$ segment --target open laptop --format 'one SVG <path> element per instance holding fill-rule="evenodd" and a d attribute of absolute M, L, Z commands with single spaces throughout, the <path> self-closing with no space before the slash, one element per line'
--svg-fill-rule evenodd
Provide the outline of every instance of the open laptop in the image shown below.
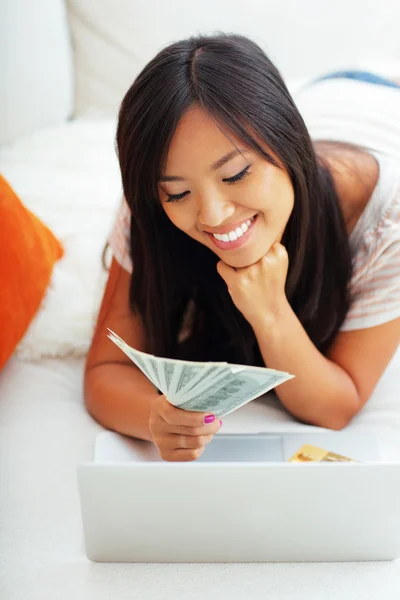
<path fill-rule="evenodd" d="M 390 560 L 400 557 L 400 462 L 380 463 L 377 440 L 369 434 L 352 432 L 229 434 L 217 434 L 198 461 L 183 463 L 162 462 L 154 445 L 106 431 L 97 435 L 94 462 L 78 466 L 78 478 L 86 552 L 90 560 L 108 562 L 265 562 Z M 344 463 L 295 463 L 287 461 L 305 442 L 359 461 Z"/>

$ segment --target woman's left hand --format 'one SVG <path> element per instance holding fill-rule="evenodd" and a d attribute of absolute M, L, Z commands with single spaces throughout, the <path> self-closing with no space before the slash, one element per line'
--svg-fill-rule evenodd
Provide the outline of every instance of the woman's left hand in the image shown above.
<path fill-rule="evenodd" d="M 285 286 L 289 262 L 287 252 L 284 246 L 276 242 L 265 255 L 256 263 L 247 267 L 234 269 L 222 261 L 217 262 L 217 271 L 227 284 L 228 290 L 235 305 L 253 328 L 259 323 L 273 323 L 288 303 L 285 292 Z"/>

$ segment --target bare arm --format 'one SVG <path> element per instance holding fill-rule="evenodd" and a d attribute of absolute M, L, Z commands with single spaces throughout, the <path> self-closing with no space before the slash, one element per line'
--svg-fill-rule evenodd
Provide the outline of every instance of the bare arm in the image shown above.
<path fill-rule="evenodd" d="M 251 325 L 256 337 L 266 366 L 294 374 L 295 378 L 277 387 L 277 395 L 288 410 L 300 420 L 322 427 L 337 429 L 345 427 L 366 402 L 395 352 L 400 342 L 400 318 L 378 326 L 355 331 L 339 332 L 326 357 L 321 353 L 312 342 L 287 300 L 284 288 L 288 263 L 287 250 L 277 242 L 262 259 L 253 265 L 235 270 L 221 261 L 217 264 L 218 271 L 225 281 L 234 303 Z"/>
<path fill-rule="evenodd" d="M 85 372 L 85 400 L 88 412 L 104 427 L 129 436 L 151 441 L 152 437 L 149 427 L 149 419 L 151 400 L 157 393 L 153 387 L 135 367 L 116 363 L 110 363 L 93 367 Z"/>
<path fill-rule="evenodd" d="M 295 379 L 288 381 L 277 388 L 276 392 L 285 407 L 300 420 L 319 426 L 334 429 L 340 429 L 346 426 L 367 401 L 397 348 L 400 340 L 400 319 L 367 329 L 339 333 L 326 358 L 317 350 L 289 305 L 287 305 L 280 318 L 264 324 L 260 322 L 255 331 L 264 360 L 268 367 L 286 370 L 296 375 Z"/>
<path fill-rule="evenodd" d="M 131 313 L 128 305 L 130 276 L 117 262 L 113 260 L 94 335 L 86 362 L 84 391 L 86 407 L 92 416 L 105 427 L 130 436 L 152 441 L 152 437 L 149 427 L 149 418 L 151 402 L 158 394 L 156 389 L 137 367 L 107 337 L 107 327 L 118 333 L 130 345 L 140 350 L 146 350 L 144 330 L 139 318 Z"/>
<path fill-rule="evenodd" d="M 90 414 L 104 427 L 132 437 L 152 441 L 157 445 L 161 458 L 171 461 L 183 461 L 196 460 L 204 451 L 205 445 L 211 442 L 214 434 L 221 428 L 220 421 L 205 413 L 185 411 L 171 405 L 165 397 L 158 394 L 157 390 L 142 373 L 107 336 L 107 328 L 111 329 L 121 336 L 130 345 L 136 349 L 146 351 L 145 331 L 139 316 L 132 314 L 128 303 L 129 293 L 130 275 L 113 260 L 92 343 L 87 359 L 85 373 L 85 403 Z"/>

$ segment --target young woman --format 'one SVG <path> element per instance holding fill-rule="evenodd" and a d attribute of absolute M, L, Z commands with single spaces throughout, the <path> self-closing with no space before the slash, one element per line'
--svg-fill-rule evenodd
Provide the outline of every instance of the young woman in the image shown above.
<path fill-rule="evenodd" d="M 257 45 L 240 35 L 190 38 L 167 47 L 148 64 L 124 96 L 119 115 L 117 145 L 125 199 L 110 239 L 114 258 L 86 368 L 85 395 L 88 411 L 104 426 L 127 435 L 154 441 L 165 460 L 192 460 L 198 458 L 222 424 L 212 415 L 188 412 L 173 407 L 105 335 L 108 326 L 134 347 L 160 356 L 259 365 L 289 371 L 296 377 L 275 390 L 282 404 L 300 421 L 338 430 L 346 426 L 367 401 L 398 346 L 400 336 L 400 91 L 394 83 L 361 73 L 344 73 L 310 84 L 299 92 L 299 101 L 310 120 L 310 132 L 276 68 Z"/>

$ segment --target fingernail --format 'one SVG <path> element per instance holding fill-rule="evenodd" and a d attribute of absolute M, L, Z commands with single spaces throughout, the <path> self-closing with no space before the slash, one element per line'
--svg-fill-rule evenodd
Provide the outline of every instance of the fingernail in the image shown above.
<path fill-rule="evenodd" d="M 220 428 L 222 425 L 222 420 L 219 420 L 220 424 Z"/>
<path fill-rule="evenodd" d="M 208 424 L 214 422 L 215 420 L 215 416 L 213 415 L 207 415 L 204 419 L 204 423 Z"/>

